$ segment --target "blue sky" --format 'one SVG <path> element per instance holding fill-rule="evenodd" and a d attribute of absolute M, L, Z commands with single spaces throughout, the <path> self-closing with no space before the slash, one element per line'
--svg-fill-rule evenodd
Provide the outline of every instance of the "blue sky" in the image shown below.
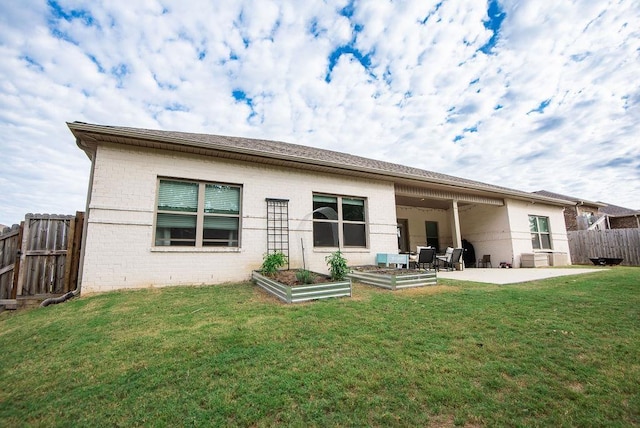
<path fill-rule="evenodd" d="M 527 191 L 546 190 L 640 209 L 640 3 L 631 0 L 552 2 L 511 0 L 301 1 L 106 1 L 52 0 L 19 2 L 0 0 L 0 224 L 18 223 L 27 212 L 70 213 L 84 209 L 90 164 L 64 123 L 70 121 L 273 139 L 356 154 Z"/>

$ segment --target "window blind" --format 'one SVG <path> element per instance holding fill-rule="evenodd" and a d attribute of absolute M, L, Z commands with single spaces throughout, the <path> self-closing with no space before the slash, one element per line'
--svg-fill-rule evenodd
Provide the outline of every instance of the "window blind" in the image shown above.
<path fill-rule="evenodd" d="M 198 204 L 198 184 L 194 183 L 180 182 L 176 181 L 160 180 L 158 200 L 158 210 L 167 211 L 196 212 Z"/>
<path fill-rule="evenodd" d="M 240 194 L 240 189 L 236 187 L 226 186 L 221 185 L 207 184 L 205 188 L 205 205 L 204 209 L 206 213 L 239 214 Z"/>

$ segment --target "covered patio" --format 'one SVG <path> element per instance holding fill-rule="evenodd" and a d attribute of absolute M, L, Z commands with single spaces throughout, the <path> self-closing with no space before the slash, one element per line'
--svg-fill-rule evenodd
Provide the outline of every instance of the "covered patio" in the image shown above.
<path fill-rule="evenodd" d="M 496 266 L 501 262 L 513 263 L 513 249 L 511 245 L 509 223 L 505 201 L 492 195 L 473 193 L 465 194 L 456 192 L 399 184 L 395 185 L 396 212 L 398 227 L 398 248 L 400 252 L 416 252 L 418 246 L 428 246 L 436 248 L 437 252 L 443 253 L 447 247 L 463 248 L 463 240 L 472 245 L 474 254 L 469 258 L 467 253 L 467 266 L 473 266 L 483 255 L 488 254 L 497 262 Z"/>
<path fill-rule="evenodd" d="M 447 247 L 464 248 L 463 262 L 456 267 L 460 270 L 477 265 L 479 260 L 485 255 L 490 257 L 490 267 L 508 266 L 513 268 L 528 267 L 532 258 L 536 267 L 570 265 L 569 251 L 563 213 L 557 200 L 540 200 L 536 195 L 457 178 L 454 182 L 429 183 L 406 180 L 396 180 L 394 184 L 398 243 L 398 251 L 402 253 L 417 253 L 417 247 L 434 247 L 439 254 L 444 253 Z M 535 229 L 536 234 L 532 233 L 531 220 L 544 220 L 545 229 Z M 544 241 L 538 241 L 537 231 L 542 231 Z"/>

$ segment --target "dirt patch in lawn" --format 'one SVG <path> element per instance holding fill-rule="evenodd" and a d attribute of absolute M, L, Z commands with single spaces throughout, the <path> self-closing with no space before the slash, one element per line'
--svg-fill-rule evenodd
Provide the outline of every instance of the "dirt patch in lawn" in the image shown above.
<path fill-rule="evenodd" d="M 429 285 L 431 286 L 420 287 L 416 287 L 408 288 L 396 291 L 396 293 L 401 293 L 404 295 L 429 295 L 443 293 L 458 292 L 461 290 L 456 287 L 452 286 L 438 285 Z"/>

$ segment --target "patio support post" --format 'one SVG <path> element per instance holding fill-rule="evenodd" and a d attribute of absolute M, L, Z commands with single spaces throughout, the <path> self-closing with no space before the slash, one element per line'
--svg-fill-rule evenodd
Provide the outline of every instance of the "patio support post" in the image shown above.
<path fill-rule="evenodd" d="M 453 243 L 455 248 L 462 248 L 461 236 L 460 227 L 458 206 L 458 202 L 456 198 L 452 200 L 451 215 L 451 221 L 452 237 Z M 461 258 L 460 262 L 461 270 L 465 269 L 464 268 L 464 263 Z"/>
<path fill-rule="evenodd" d="M 453 246 L 456 248 L 460 248 L 462 247 L 460 227 L 459 218 L 458 206 L 458 202 L 455 198 L 453 201 L 452 199 L 451 218 L 451 222 Z"/>

